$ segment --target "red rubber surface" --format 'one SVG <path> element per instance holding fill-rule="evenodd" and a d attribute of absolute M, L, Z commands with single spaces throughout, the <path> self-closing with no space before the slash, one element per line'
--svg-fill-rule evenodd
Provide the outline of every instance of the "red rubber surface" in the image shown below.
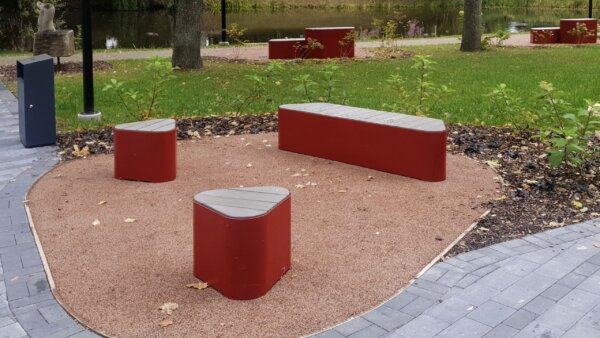
<path fill-rule="evenodd" d="M 122 130 L 114 129 L 114 166 L 115 178 L 120 179 L 151 182 L 157 183 L 171 181 L 176 178 L 176 130 L 164 132 L 146 132 Z"/>
<path fill-rule="evenodd" d="M 446 147 L 447 131 L 439 132 L 426 132 L 339 118 L 301 112 L 279 108 L 279 149 L 337 161 L 433 182 L 446 180 Z"/>
<path fill-rule="evenodd" d="M 280 278 L 289 270 L 291 263 L 291 198 L 288 197 L 268 213 L 261 217 L 246 219 L 235 219 L 226 217 L 198 203 L 194 203 L 193 210 L 194 215 L 193 238 L 194 243 L 193 272 L 196 277 L 206 282 L 226 297 L 235 300 L 248 300 L 264 296 Z"/>
<path fill-rule="evenodd" d="M 598 19 L 580 19 L 578 20 L 560 20 L 560 42 L 569 44 L 588 43 L 597 43 L 597 35 Z M 584 22 L 588 30 L 591 34 L 593 31 L 593 36 L 578 37 L 568 34 L 568 32 L 575 28 L 577 23 Z"/>
<path fill-rule="evenodd" d="M 532 29 L 530 32 L 530 43 L 535 44 L 539 44 L 560 43 L 560 29 Z"/>
<path fill-rule="evenodd" d="M 353 32 L 353 29 L 312 29 L 308 28 L 304 30 L 306 39 L 315 39 L 323 45 L 323 49 L 318 48 L 310 51 L 309 58 L 325 59 L 326 58 L 339 58 L 344 57 L 353 58 L 355 54 L 355 50 L 354 41 L 344 41 L 344 39 L 348 34 Z M 341 46 L 340 42 L 346 44 Z"/>

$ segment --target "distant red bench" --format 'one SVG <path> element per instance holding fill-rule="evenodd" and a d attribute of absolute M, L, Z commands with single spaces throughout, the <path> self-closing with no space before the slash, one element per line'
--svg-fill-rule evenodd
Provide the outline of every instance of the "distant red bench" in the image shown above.
<path fill-rule="evenodd" d="M 591 18 L 580 18 L 578 19 L 560 19 L 560 27 L 539 27 L 531 28 L 530 33 L 530 43 L 535 44 L 560 43 L 571 44 L 581 44 L 596 43 L 597 41 L 598 20 Z M 572 33 L 578 24 L 584 24 L 587 30 L 587 32 L 582 35 L 578 36 Z"/>
<path fill-rule="evenodd" d="M 279 107 L 279 149 L 324 158 L 433 182 L 446 180 L 446 149 L 447 131 L 443 121 L 430 118 L 358 108 L 326 103 L 308 103 L 304 104 L 287 104 Z"/>
<path fill-rule="evenodd" d="M 559 43 L 560 35 L 560 27 L 542 27 L 540 28 L 531 28 L 530 33 L 530 43 L 535 44 Z"/>
<path fill-rule="evenodd" d="M 305 38 L 283 39 L 272 39 L 268 41 L 269 51 L 269 59 L 318 58 L 316 59 L 335 58 L 342 58 L 344 57 L 353 58 L 355 54 L 354 27 L 319 27 L 315 28 L 305 28 Z"/>
<path fill-rule="evenodd" d="M 597 34 L 598 20 L 589 18 L 582 18 L 578 19 L 560 19 L 560 42 L 563 43 L 573 44 L 586 43 L 597 43 Z M 588 33 L 580 37 L 569 33 L 574 30 L 579 23 L 582 23 L 586 26 Z"/>

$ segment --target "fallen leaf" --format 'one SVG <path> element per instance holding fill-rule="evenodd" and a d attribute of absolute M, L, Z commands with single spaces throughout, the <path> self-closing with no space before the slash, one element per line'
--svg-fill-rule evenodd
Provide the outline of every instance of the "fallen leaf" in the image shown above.
<path fill-rule="evenodd" d="M 88 146 L 86 146 L 81 149 L 80 149 L 78 145 L 73 145 L 73 149 L 72 154 L 77 157 L 81 157 L 84 158 L 88 156 L 90 154 Z"/>
<path fill-rule="evenodd" d="M 348 191 L 344 189 L 342 189 L 337 192 L 341 193 L 345 193 Z"/>
<path fill-rule="evenodd" d="M 200 290 L 204 289 L 208 287 L 208 283 L 203 282 L 200 282 L 196 283 L 191 283 L 186 285 L 186 287 L 190 288 L 194 288 L 195 289 Z"/>
<path fill-rule="evenodd" d="M 584 206 L 583 205 L 581 202 L 574 200 L 572 201 L 572 205 L 579 209 L 580 209 Z"/>
<path fill-rule="evenodd" d="M 293 177 L 298 177 L 302 175 L 300 173 L 296 173 L 291 176 Z"/>
<path fill-rule="evenodd" d="M 298 184 L 294 187 L 299 188 L 304 188 L 305 186 L 301 184 Z"/>
<path fill-rule="evenodd" d="M 600 248 L 600 243 L 593 243 L 593 246 L 597 248 Z"/>
<path fill-rule="evenodd" d="M 492 168 L 498 168 L 502 166 L 496 161 L 493 161 L 489 160 L 484 162 L 486 163 L 486 164 Z"/>
<path fill-rule="evenodd" d="M 101 202 L 100 200 L 97 204 L 99 205 L 103 205 L 107 204 L 107 201 L 102 200 Z"/>
<path fill-rule="evenodd" d="M 249 162 L 246 166 L 246 168 L 250 168 L 254 166 L 250 163 Z"/>
<path fill-rule="evenodd" d="M 564 225 L 564 222 L 558 223 L 560 222 L 550 222 L 549 225 L 551 227 L 559 227 Z"/>
<path fill-rule="evenodd" d="M 123 221 L 126 223 L 132 223 L 136 221 L 136 219 L 131 218 L 127 218 Z"/>
<path fill-rule="evenodd" d="M 176 303 L 165 303 L 159 307 L 160 311 L 169 315 L 171 315 L 172 314 L 174 310 L 178 308 L 178 304 Z"/>
<path fill-rule="evenodd" d="M 97 219 L 95 219 L 92 223 L 93 226 L 97 226 L 100 225 L 100 221 Z"/>
<path fill-rule="evenodd" d="M 369 181 L 373 180 L 374 177 L 370 175 L 367 177 L 367 181 Z"/>
<path fill-rule="evenodd" d="M 165 327 L 169 326 L 173 324 L 173 320 L 169 319 L 165 319 L 160 322 L 160 326 L 164 328 Z"/>

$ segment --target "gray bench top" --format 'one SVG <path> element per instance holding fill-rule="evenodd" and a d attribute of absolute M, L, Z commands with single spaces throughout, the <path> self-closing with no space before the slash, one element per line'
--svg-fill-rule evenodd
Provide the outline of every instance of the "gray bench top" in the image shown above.
<path fill-rule="evenodd" d="M 176 127 L 176 123 L 174 119 L 153 119 L 144 121 L 120 124 L 115 127 L 116 130 L 136 131 L 143 132 L 165 132 L 174 130 Z"/>
<path fill-rule="evenodd" d="M 313 27 L 309 28 L 306 28 L 306 30 L 340 30 L 344 29 L 344 30 L 348 29 L 352 29 L 352 30 L 356 27 Z"/>
<path fill-rule="evenodd" d="M 353 120 L 383 125 L 428 132 L 444 132 L 446 128 L 442 120 L 424 117 L 367 109 L 327 103 L 305 103 L 301 104 L 286 104 L 279 107 L 285 109 L 326 116 Z"/>
<path fill-rule="evenodd" d="M 305 38 L 281 38 L 277 39 L 270 39 L 269 42 L 297 42 L 295 41 L 301 42 L 305 41 Z"/>
<path fill-rule="evenodd" d="M 531 30 L 558 30 L 561 28 L 559 27 L 533 27 L 535 28 L 531 28 Z"/>
<path fill-rule="evenodd" d="M 290 195 L 289 191 L 285 188 L 272 186 L 266 186 L 262 187 L 249 187 L 213 190 L 201 192 L 194 197 L 194 202 L 202 205 L 227 217 L 234 218 L 250 218 L 262 216 L 272 210 Z"/>

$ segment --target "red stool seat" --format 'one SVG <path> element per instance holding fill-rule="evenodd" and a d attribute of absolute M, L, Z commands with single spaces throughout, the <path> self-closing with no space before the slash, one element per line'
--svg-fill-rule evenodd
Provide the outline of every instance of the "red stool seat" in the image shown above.
<path fill-rule="evenodd" d="M 279 187 L 249 187 L 206 191 L 195 195 L 193 210 L 193 272 L 196 277 L 207 283 L 228 298 L 238 300 L 245 300 L 257 298 L 266 294 L 290 267 L 291 263 L 291 200 L 289 190 Z"/>
<path fill-rule="evenodd" d="M 351 107 L 326 103 L 307 103 L 305 104 L 289 104 L 280 106 L 278 115 L 279 131 L 279 149 L 337 161 L 433 182 L 446 180 L 446 149 L 447 131 L 443 122 L 437 119 Z"/>
<path fill-rule="evenodd" d="M 174 180 L 176 176 L 176 124 L 174 119 L 156 119 L 117 125 L 114 131 L 114 170 L 115 178 L 120 179 L 151 182 L 165 182 Z"/>

